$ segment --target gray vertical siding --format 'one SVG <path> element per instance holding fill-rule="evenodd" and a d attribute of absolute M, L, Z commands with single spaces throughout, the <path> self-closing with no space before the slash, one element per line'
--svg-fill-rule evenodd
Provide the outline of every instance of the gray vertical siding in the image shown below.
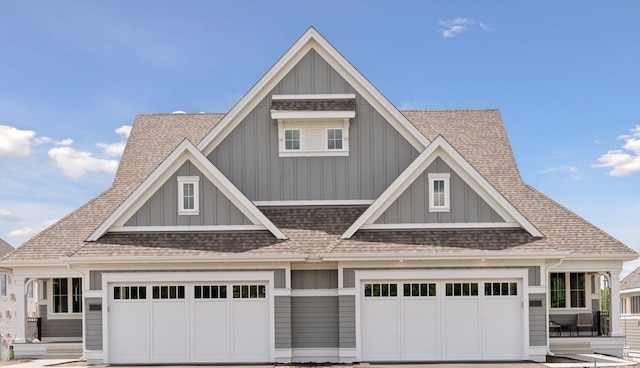
<path fill-rule="evenodd" d="M 291 270 L 291 285 L 292 289 L 336 289 L 338 286 L 338 274 L 337 270 Z"/>
<path fill-rule="evenodd" d="M 356 348 L 356 326 L 355 321 L 356 315 L 355 296 L 349 295 L 339 296 L 338 304 L 339 314 L 339 348 Z"/>
<path fill-rule="evenodd" d="M 529 307 L 529 332 L 530 346 L 547 346 L 548 329 L 545 316 L 546 310 L 546 294 L 542 293 L 537 294 L 529 294 L 529 301 L 541 301 L 541 307 Z"/>
<path fill-rule="evenodd" d="M 349 131 L 349 157 L 296 157 L 280 158 L 278 154 L 278 135 L 277 122 L 270 117 L 271 94 L 294 94 L 355 93 L 353 88 L 312 49 L 231 133 L 216 148 L 207 158 L 250 199 L 255 201 L 375 199 L 419 154 L 364 98 L 356 94 L 356 117 L 351 120 Z"/>
<path fill-rule="evenodd" d="M 82 339 L 82 319 L 47 319 L 47 305 L 39 305 L 42 331 L 42 338 L 56 337 L 77 338 L 80 342 Z"/>
<path fill-rule="evenodd" d="M 90 271 L 89 282 L 90 291 L 91 290 L 102 290 L 102 272 L 100 271 Z"/>
<path fill-rule="evenodd" d="M 275 349 L 289 349 L 292 347 L 291 304 L 291 296 L 276 296 L 274 299 L 275 323 Z"/>
<path fill-rule="evenodd" d="M 197 169 L 191 162 L 187 161 L 177 170 L 125 224 L 127 226 L 173 226 L 196 225 L 236 225 L 251 224 L 250 220 L 244 216 L 238 208 Z M 178 185 L 177 176 L 200 176 L 199 189 L 199 215 L 178 215 Z"/>
<path fill-rule="evenodd" d="M 375 222 L 381 224 L 404 223 L 458 223 L 481 222 L 505 222 L 455 171 L 453 171 L 441 158 L 437 158 L 407 189 Z M 429 212 L 429 190 L 428 173 L 450 173 L 450 212 Z"/>
<path fill-rule="evenodd" d="M 339 343 L 338 296 L 320 296 L 318 297 L 291 297 L 292 348 L 335 348 L 339 347 Z"/>
<path fill-rule="evenodd" d="M 348 288 L 355 288 L 355 269 L 351 268 L 344 268 L 343 271 L 343 286 L 341 287 Z"/>
<path fill-rule="evenodd" d="M 529 267 L 528 276 L 528 286 L 539 286 L 541 285 L 540 272 L 540 266 L 531 266 Z"/>
<path fill-rule="evenodd" d="M 102 324 L 102 311 L 91 310 L 90 305 L 102 305 L 102 298 L 85 298 L 85 315 L 85 342 L 87 350 L 103 350 L 103 342 L 102 333 L 103 329 Z"/>

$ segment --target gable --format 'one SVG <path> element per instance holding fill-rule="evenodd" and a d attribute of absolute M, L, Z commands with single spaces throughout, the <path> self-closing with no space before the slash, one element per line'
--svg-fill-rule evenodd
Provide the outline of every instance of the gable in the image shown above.
<path fill-rule="evenodd" d="M 497 223 L 504 223 L 505 221 L 467 182 L 440 157 L 437 157 L 393 203 L 382 214 L 374 223 L 379 224 L 407 224 L 430 223 L 434 224 Z M 450 193 L 450 211 L 430 211 L 428 198 L 432 190 L 429 186 L 428 174 L 440 174 L 445 173 L 450 175 L 449 189 Z"/>
<path fill-rule="evenodd" d="M 124 224 L 125 227 L 140 226 L 192 226 L 215 225 L 247 225 L 251 224 L 250 220 L 238 209 L 236 205 L 225 196 L 191 161 L 188 160 L 173 174 L 165 182 Z M 178 203 L 180 199 L 178 195 L 178 181 L 179 177 L 199 177 L 199 188 L 198 192 L 199 210 L 198 215 L 179 215 Z"/>
<path fill-rule="evenodd" d="M 527 219 L 499 192 L 458 153 L 442 136 L 438 136 L 380 196 L 342 235 L 342 239 L 351 238 L 359 229 L 430 229 L 463 228 L 490 228 L 521 227 L 535 237 L 543 237 L 542 233 Z M 471 186 L 475 192 L 479 194 L 504 221 L 500 222 L 460 223 L 451 222 L 429 223 L 414 223 L 406 224 L 394 223 L 388 224 L 375 222 L 416 180 L 439 157 Z M 437 210 L 444 210 L 443 206 Z"/>
<path fill-rule="evenodd" d="M 215 148 L 207 158 L 218 168 L 251 200 L 261 202 L 288 201 L 374 201 L 416 157 L 419 153 L 401 133 L 363 96 L 350 84 L 315 50 L 310 50 L 282 79 Z M 351 118 L 348 129 L 349 155 L 321 157 L 279 157 L 278 122 L 271 117 L 272 95 L 297 95 L 301 94 L 311 95 L 328 94 L 353 94 L 355 98 L 355 117 Z M 314 124 L 306 121 L 300 124 Z"/>
<path fill-rule="evenodd" d="M 107 232 L 172 231 L 241 231 L 268 230 L 278 239 L 288 238 L 268 219 L 213 165 L 202 154 L 190 141 L 184 140 L 145 180 L 114 212 L 88 237 L 86 241 L 95 241 Z M 221 193 L 237 207 L 251 224 L 247 225 L 182 225 L 170 226 L 166 225 L 150 226 L 123 226 L 142 208 L 167 182 L 187 162 L 194 165 Z"/>

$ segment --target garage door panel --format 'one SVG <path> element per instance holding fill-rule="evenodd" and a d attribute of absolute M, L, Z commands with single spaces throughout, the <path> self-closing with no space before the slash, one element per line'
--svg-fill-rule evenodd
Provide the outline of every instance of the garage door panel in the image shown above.
<path fill-rule="evenodd" d="M 445 317 L 444 324 L 445 344 L 444 358 L 449 359 L 481 359 L 480 330 L 480 301 L 478 297 L 473 298 L 453 297 L 445 299 Z"/>
<path fill-rule="evenodd" d="M 484 324 L 485 357 L 491 359 L 518 359 L 522 357 L 522 340 L 521 342 L 522 320 L 521 313 L 516 313 L 521 311 L 521 304 L 519 298 L 515 297 L 493 297 L 485 299 Z"/>
<path fill-rule="evenodd" d="M 115 363 L 140 362 L 149 362 L 150 358 L 149 333 L 150 329 L 148 315 L 149 307 L 147 301 L 113 301 L 110 309 L 111 317 L 110 339 L 111 361 Z M 119 328 L 119 326 L 127 326 L 124 328 Z"/>
<path fill-rule="evenodd" d="M 439 321 L 438 305 L 436 297 L 427 299 L 407 299 L 403 300 L 403 358 L 410 360 L 431 360 L 440 359 L 438 319 Z"/>
<path fill-rule="evenodd" d="M 400 301 L 396 298 L 370 298 L 364 303 L 363 318 L 366 322 L 363 326 L 363 342 L 364 348 L 363 355 L 367 357 L 371 360 L 390 360 L 399 359 L 400 355 L 398 333 L 399 335 L 398 305 Z"/>
<path fill-rule="evenodd" d="M 200 362 L 226 362 L 230 361 L 229 329 L 229 309 L 227 300 L 220 301 L 194 301 L 193 316 L 193 361 Z"/>
<path fill-rule="evenodd" d="M 233 361 L 244 362 L 264 362 L 268 361 L 269 351 L 268 344 L 264 342 L 269 342 L 269 320 L 267 304 L 265 299 L 261 300 L 251 299 L 235 299 L 233 303 L 232 311 L 233 315 Z"/>
<path fill-rule="evenodd" d="M 189 320 L 188 305 L 186 301 L 183 300 L 179 301 L 152 301 L 152 308 L 152 361 L 159 362 L 182 362 L 189 361 L 189 353 L 188 344 L 190 340 L 189 335 Z"/>

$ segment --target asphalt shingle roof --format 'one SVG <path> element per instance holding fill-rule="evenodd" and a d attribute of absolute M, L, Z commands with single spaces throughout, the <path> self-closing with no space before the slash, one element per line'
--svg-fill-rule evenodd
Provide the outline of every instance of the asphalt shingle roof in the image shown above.
<path fill-rule="evenodd" d="M 3 257 L 11 252 L 15 250 L 16 249 L 2 239 L 0 237 L 0 258 Z"/>
<path fill-rule="evenodd" d="M 440 134 L 520 212 L 544 234 L 546 238 L 534 238 L 521 229 L 486 230 L 408 231 L 359 231 L 352 239 L 340 240 L 339 236 L 366 210 L 366 206 L 281 208 L 261 208 L 264 214 L 290 238 L 284 241 L 277 240 L 269 233 L 251 233 L 107 234 L 94 243 L 84 241 L 170 153 L 182 140 L 187 139 L 196 144 L 221 120 L 223 114 L 166 114 L 137 116 L 118 171 L 112 187 L 32 239 L 4 259 L 10 261 L 31 260 L 54 260 L 64 256 L 74 257 L 227 255 L 231 254 L 264 255 L 384 253 L 418 253 L 423 254 L 497 251 L 503 254 L 551 250 L 579 256 L 612 255 L 629 258 L 637 255 L 634 251 L 578 216 L 524 183 L 521 179 L 499 112 L 495 110 L 457 110 L 402 112 L 430 141 Z"/>

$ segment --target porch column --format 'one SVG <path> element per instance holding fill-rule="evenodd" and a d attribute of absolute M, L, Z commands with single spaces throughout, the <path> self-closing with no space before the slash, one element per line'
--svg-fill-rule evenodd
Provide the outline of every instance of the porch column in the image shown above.
<path fill-rule="evenodd" d="M 16 301 L 16 313 L 15 317 L 16 321 L 16 332 L 15 343 L 26 343 L 26 337 L 27 311 L 25 277 L 14 277 Z"/>
<path fill-rule="evenodd" d="M 610 272 L 610 306 L 611 304 L 610 316 L 611 336 L 624 336 L 621 332 L 620 315 L 621 311 L 620 298 L 620 272 Z"/>

